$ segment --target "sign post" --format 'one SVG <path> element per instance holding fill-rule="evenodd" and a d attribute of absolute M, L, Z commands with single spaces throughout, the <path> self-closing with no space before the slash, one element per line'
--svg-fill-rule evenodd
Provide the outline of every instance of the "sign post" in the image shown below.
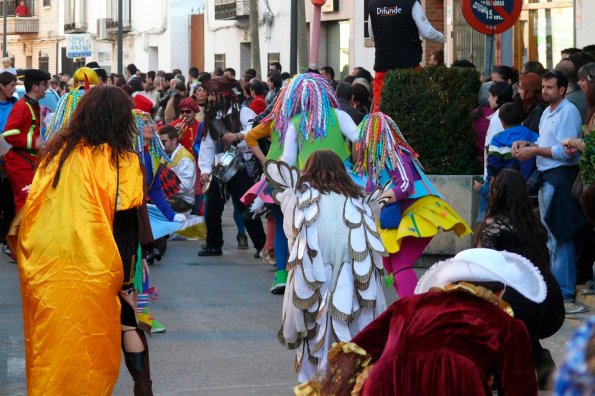
<path fill-rule="evenodd" d="M 511 28 L 516 22 L 520 16 L 522 8 L 522 0 L 462 0 L 462 10 L 464 18 L 474 30 L 486 35 L 486 45 L 484 69 L 484 75 L 489 74 L 492 64 L 494 41 L 494 35 L 502 33 Z"/>
<path fill-rule="evenodd" d="M 71 34 L 67 35 L 66 57 L 71 58 L 75 58 L 90 57 L 92 54 L 93 43 L 92 42 L 91 34 L 87 33 L 83 33 L 79 34 Z"/>
<path fill-rule="evenodd" d="M 311 26 L 310 56 L 309 63 L 309 70 L 318 70 L 318 53 L 320 41 L 321 14 L 321 8 L 326 2 L 326 0 L 311 0 L 314 8 Z"/>

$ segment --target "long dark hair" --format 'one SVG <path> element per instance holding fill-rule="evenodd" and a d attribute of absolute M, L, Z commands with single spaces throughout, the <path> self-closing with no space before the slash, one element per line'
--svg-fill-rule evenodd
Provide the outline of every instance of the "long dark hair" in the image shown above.
<path fill-rule="evenodd" d="M 581 67 L 578 71 L 578 76 L 582 79 L 587 80 L 587 84 L 586 101 L 588 106 L 586 122 L 587 126 L 595 114 L 595 63 L 591 62 Z"/>
<path fill-rule="evenodd" d="M 330 150 L 320 150 L 312 152 L 306 161 L 297 185 L 307 182 L 322 193 L 334 192 L 340 194 L 351 197 L 363 197 L 364 193 L 363 189 L 355 184 L 346 172 L 345 166 L 337 154 Z"/>
<path fill-rule="evenodd" d="M 531 260 L 537 266 L 549 264 L 549 255 L 546 247 L 547 241 L 547 232 L 537 215 L 533 211 L 526 183 L 519 171 L 512 169 L 502 169 L 492 183 L 489 201 L 485 217 L 479 228 L 474 245 L 477 246 L 480 237 L 487 221 L 497 216 L 504 216 L 510 220 L 514 234 L 525 252 L 516 252 Z"/>
<path fill-rule="evenodd" d="M 239 132 L 241 127 L 239 107 L 235 96 L 229 95 L 222 95 L 216 94 L 214 102 L 210 100 L 207 102 L 204 119 L 205 131 L 208 131 L 203 135 L 203 139 L 205 139 L 208 133 L 214 141 L 218 141 L 219 137 L 218 131 L 213 125 L 218 113 L 220 112 L 222 117 L 222 121 L 227 131 L 232 132 Z"/>
<path fill-rule="evenodd" d="M 488 91 L 492 96 L 497 97 L 497 107 L 495 110 L 499 109 L 504 103 L 512 102 L 513 96 L 513 92 L 512 88 L 508 83 L 499 81 L 500 82 L 495 82 L 489 87 Z"/>
<path fill-rule="evenodd" d="M 84 95 L 78 105 L 66 130 L 50 140 L 47 147 L 41 152 L 39 160 L 39 168 L 43 169 L 58 155 L 60 155 L 57 171 L 52 185 L 55 189 L 59 181 L 62 166 L 77 145 L 82 144 L 94 147 L 107 143 L 112 149 L 111 160 L 115 164 L 118 157 L 124 153 L 133 151 L 133 137 L 136 131 L 132 110 L 134 106 L 130 97 L 121 88 L 106 86 L 99 86 L 91 89 Z"/>

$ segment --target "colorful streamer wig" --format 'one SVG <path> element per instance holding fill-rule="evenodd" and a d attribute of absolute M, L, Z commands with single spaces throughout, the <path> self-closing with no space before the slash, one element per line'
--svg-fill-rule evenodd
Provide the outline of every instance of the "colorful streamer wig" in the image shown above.
<path fill-rule="evenodd" d="M 422 167 L 418 160 L 418 155 L 408 144 L 395 122 L 388 116 L 381 112 L 377 112 L 366 115 L 358 127 L 359 139 L 356 148 L 357 154 L 357 160 L 353 170 L 361 176 L 368 176 L 375 185 L 380 185 L 380 177 L 382 170 L 393 171 L 397 169 L 401 160 L 399 153 L 405 152 Z"/>
<path fill-rule="evenodd" d="M 157 132 L 156 127 L 149 113 L 147 113 L 137 109 L 133 109 L 133 114 L 135 119 L 135 123 L 137 131 L 135 138 L 133 142 L 134 150 L 140 157 L 144 166 L 145 162 L 144 151 L 145 143 L 142 131 L 143 126 L 150 126 L 153 131 L 153 138 L 147 144 L 147 148 L 151 158 L 151 165 L 154 178 L 162 158 L 167 162 L 171 162 L 171 158 L 167 155 Z"/>
<path fill-rule="evenodd" d="M 326 138 L 328 123 L 332 122 L 334 126 L 335 119 L 332 115 L 333 108 L 340 108 L 334 92 L 328 81 L 320 75 L 315 73 L 305 73 L 296 75 L 281 93 L 275 104 L 272 112 L 261 123 L 273 121 L 273 130 L 279 134 L 279 140 L 283 144 L 287 129 L 291 122 L 291 118 L 297 115 L 302 114 L 298 133 L 302 134 L 302 141 Z"/>
<path fill-rule="evenodd" d="M 72 90 L 61 97 L 57 103 L 56 110 L 53 115 L 50 122 L 44 132 L 42 129 L 42 139 L 46 141 L 66 129 L 75 110 L 85 91 L 81 86 Z"/>

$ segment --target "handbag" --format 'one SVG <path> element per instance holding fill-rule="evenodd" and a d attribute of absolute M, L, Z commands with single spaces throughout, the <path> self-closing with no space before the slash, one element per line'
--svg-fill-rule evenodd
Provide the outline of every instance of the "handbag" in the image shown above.
<path fill-rule="evenodd" d="M 401 210 L 399 201 L 394 203 L 388 204 L 381 209 L 379 218 L 380 222 L 380 227 L 383 229 L 397 229 L 400 223 L 401 219 Z"/>

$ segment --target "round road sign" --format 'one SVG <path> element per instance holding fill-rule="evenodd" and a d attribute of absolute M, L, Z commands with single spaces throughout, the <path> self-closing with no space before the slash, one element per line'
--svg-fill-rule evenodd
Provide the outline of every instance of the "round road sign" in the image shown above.
<path fill-rule="evenodd" d="M 463 16 L 470 25 L 477 31 L 484 34 L 498 34 L 507 30 L 513 26 L 520 16 L 523 0 L 462 0 L 462 6 Z"/>

